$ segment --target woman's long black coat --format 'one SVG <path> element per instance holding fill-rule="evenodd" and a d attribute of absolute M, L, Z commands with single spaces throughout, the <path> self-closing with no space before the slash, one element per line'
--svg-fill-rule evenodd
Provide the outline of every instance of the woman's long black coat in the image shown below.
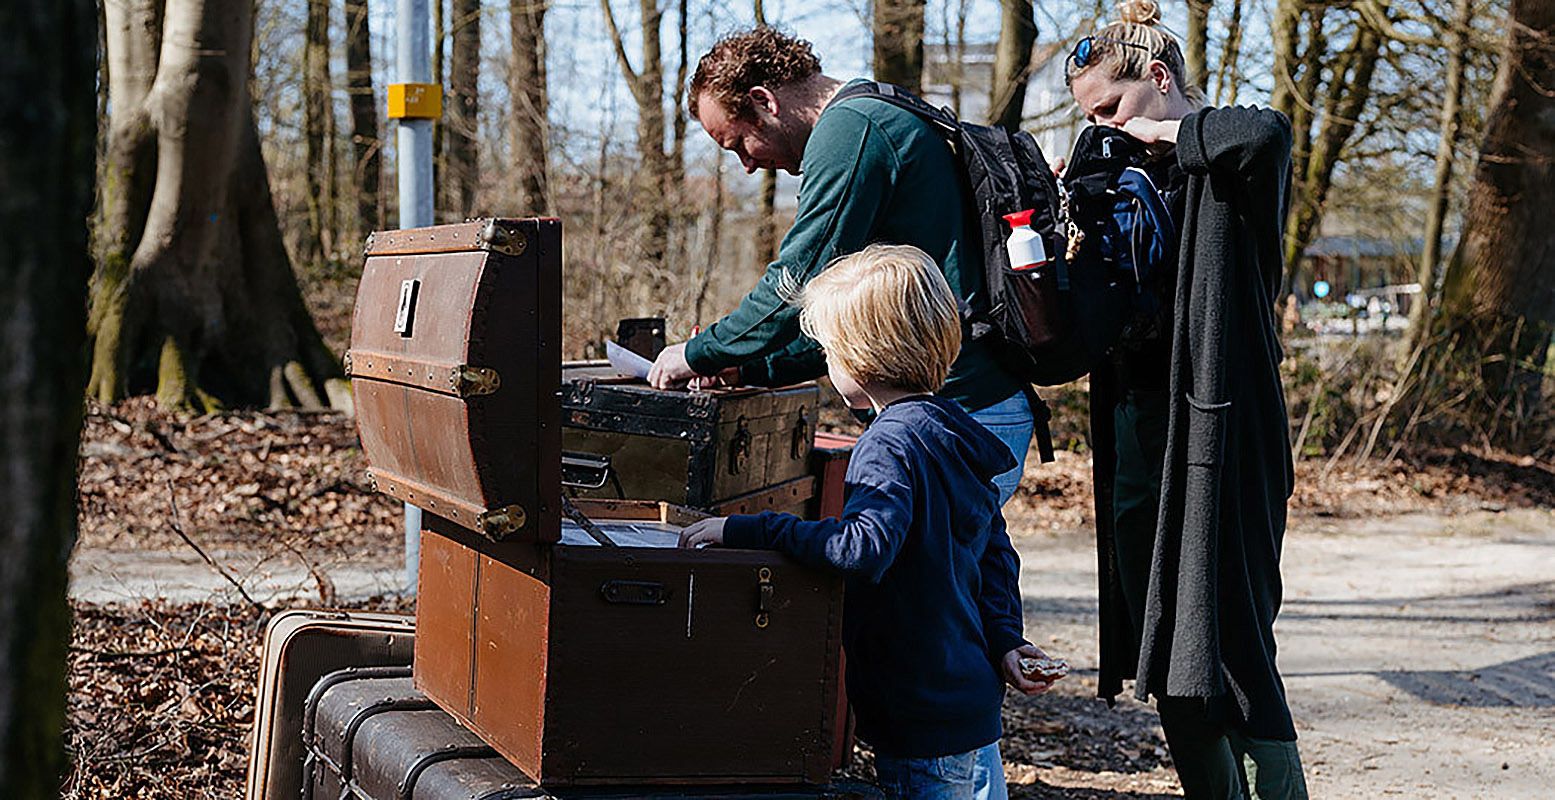
<path fill-rule="evenodd" d="M 1175 299 L 1170 381 L 1171 399 L 1159 516 L 1143 630 L 1134 634 L 1117 580 L 1111 532 L 1112 399 L 1107 380 L 1093 380 L 1092 421 L 1096 467 L 1101 600 L 1101 670 L 1098 693 L 1109 700 L 1121 692 L 1123 678 L 1135 677 L 1137 695 L 1208 698 L 1227 711 L 1243 732 L 1260 738 L 1295 739 L 1277 669 L 1272 626 L 1282 598 L 1279 559 L 1293 477 L 1287 413 L 1278 368 L 1282 355 L 1273 311 L 1282 275 L 1282 227 L 1289 199 L 1291 134 L 1288 120 L 1278 112 L 1248 107 L 1204 109 L 1182 119 L 1175 153 L 1189 179 Z"/>

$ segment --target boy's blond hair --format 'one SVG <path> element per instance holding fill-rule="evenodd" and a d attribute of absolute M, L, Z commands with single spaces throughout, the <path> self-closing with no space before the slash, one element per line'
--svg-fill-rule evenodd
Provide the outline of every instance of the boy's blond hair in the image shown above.
<path fill-rule="evenodd" d="M 875 245 L 836 260 L 800 290 L 793 302 L 801 308 L 800 329 L 823 346 L 828 359 L 860 383 L 876 383 L 907 391 L 930 393 L 940 390 L 961 347 L 961 331 L 957 301 L 941 270 L 927 253 L 910 245 Z"/>

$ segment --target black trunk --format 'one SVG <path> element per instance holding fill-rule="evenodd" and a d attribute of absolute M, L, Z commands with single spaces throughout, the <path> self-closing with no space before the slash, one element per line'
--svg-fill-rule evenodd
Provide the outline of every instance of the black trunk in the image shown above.
<path fill-rule="evenodd" d="M 69 634 L 66 564 L 76 533 L 76 464 L 86 372 L 85 309 L 89 263 L 86 222 L 92 206 L 96 128 L 96 8 L 87 0 L 19 0 L 0 10 L 0 44 L 6 52 L 6 80 L 0 83 L 0 103 L 8 110 L 0 121 L 0 183 L 7 187 L 0 202 L 0 319 L 4 329 L 0 376 L 8 390 L 0 394 L 0 507 L 6 508 L 7 524 L 0 529 L 0 698 L 0 797 L 27 799 L 57 797 L 65 763 L 60 734 L 65 713 L 66 651 Z"/>

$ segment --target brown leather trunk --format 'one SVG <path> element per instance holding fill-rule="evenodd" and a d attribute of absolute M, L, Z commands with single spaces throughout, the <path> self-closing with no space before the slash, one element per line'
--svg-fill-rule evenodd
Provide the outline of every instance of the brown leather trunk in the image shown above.
<path fill-rule="evenodd" d="M 816 435 L 810 459 L 810 471 L 816 483 L 816 488 L 807 507 L 806 516 L 813 519 L 840 518 L 845 504 L 846 496 L 845 478 L 853 449 L 857 442 L 857 437 L 849 435 L 823 432 Z"/>
<path fill-rule="evenodd" d="M 562 408 L 569 392 L 592 397 L 571 407 L 597 432 L 643 419 L 648 450 L 666 450 L 682 439 L 697 443 L 667 467 L 678 499 L 711 470 L 726 477 L 706 480 L 708 498 L 801 510 L 814 482 L 806 473 L 814 425 L 816 389 L 699 395 L 563 382 L 559 357 L 560 229 L 555 220 L 485 220 L 373 236 L 358 298 L 350 361 L 364 451 L 379 489 L 424 508 L 414 686 L 543 785 L 633 784 L 823 783 L 844 748 L 840 692 L 841 579 L 767 552 L 598 544 L 577 532 L 562 538 Z M 695 517 L 666 504 L 578 499 L 587 517 L 682 525 Z M 655 470 L 657 462 L 620 458 L 610 459 L 624 480 Z"/>
<path fill-rule="evenodd" d="M 554 541 L 559 523 L 560 471 L 560 410 L 555 398 L 560 379 L 560 221 L 552 219 L 489 219 L 427 228 L 373 233 L 367 242 L 367 258 L 357 296 L 346 370 L 352 379 L 359 433 L 378 490 L 497 539 L 520 534 L 531 540 Z"/>
<path fill-rule="evenodd" d="M 835 764 L 839 727 L 841 593 L 838 578 L 798 566 L 774 552 L 491 543 L 444 520 L 432 519 L 423 534 L 416 686 L 542 784 L 824 782 Z M 579 507 L 593 519 L 664 518 L 625 507 L 609 512 L 579 500 Z"/>

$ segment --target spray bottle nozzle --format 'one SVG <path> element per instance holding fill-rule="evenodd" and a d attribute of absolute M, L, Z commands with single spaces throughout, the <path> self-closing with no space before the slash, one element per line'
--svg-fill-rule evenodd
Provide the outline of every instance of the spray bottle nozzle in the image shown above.
<path fill-rule="evenodd" d="M 1005 215 L 1002 217 L 1008 222 L 1012 229 L 1022 227 L 1029 227 L 1034 213 L 1034 209 L 1025 210 Z"/>

